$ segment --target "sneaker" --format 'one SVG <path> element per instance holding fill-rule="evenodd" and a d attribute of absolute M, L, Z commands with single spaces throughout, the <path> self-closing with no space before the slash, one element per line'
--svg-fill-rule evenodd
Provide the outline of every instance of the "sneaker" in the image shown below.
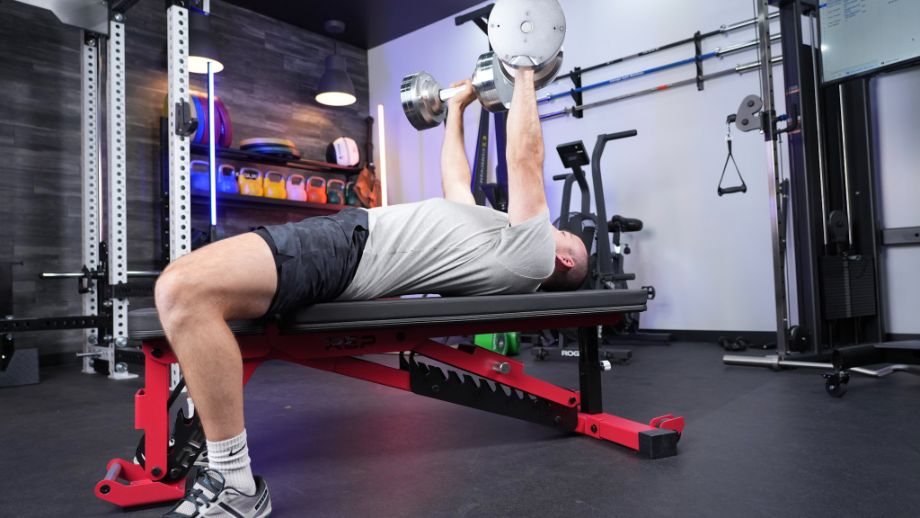
<path fill-rule="evenodd" d="M 226 487 L 223 476 L 219 472 L 209 469 L 202 469 L 198 473 L 192 488 L 188 490 L 184 498 L 177 503 L 163 518 L 194 518 L 217 517 L 244 518 L 260 518 L 269 516 L 271 512 L 271 503 L 266 483 L 262 477 L 255 476 L 256 489 L 253 495 L 245 494 L 231 487 Z"/>

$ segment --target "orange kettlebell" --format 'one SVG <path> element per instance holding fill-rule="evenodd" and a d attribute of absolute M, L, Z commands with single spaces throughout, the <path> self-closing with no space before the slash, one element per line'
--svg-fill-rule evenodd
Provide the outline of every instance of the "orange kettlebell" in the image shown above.
<path fill-rule="evenodd" d="M 239 172 L 238 180 L 239 182 L 240 194 L 261 197 L 264 195 L 264 191 L 262 179 L 263 176 L 261 171 L 253 168 L 242 168 Z"/>
<path fill-rule="evenodd" d="M 284 174 L 274 171 L 267 171 L 264 176 L 263 185 L 264 195 L 266 198 L 279 199 L 285 199 L 287 198 Z"/>
<path fill-rule="evenodd" d="M 314 203 L 321 203 L 325 204 L 327 202 L 326 181 L 324 178 L 317 176 L 311 176 L 307 182 L 306 193 L 307 201 Z"/>

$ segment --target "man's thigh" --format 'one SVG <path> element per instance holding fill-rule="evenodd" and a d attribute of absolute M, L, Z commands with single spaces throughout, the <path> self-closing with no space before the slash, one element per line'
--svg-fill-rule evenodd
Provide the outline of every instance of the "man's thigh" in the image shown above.
<path fill-rule="evenodd" d="M 270 247 L 263 238 L 253 233 L 246 233 L 212 243 L 178 260 L 174 266 L 183 278 L 182 285 L 194 287 L 199 293 L 206 294 L 207 302 L 220 309 L 226 319 L 258 318 L 267 312 L 274 296 L 278 282 L 275 261 Z"/>

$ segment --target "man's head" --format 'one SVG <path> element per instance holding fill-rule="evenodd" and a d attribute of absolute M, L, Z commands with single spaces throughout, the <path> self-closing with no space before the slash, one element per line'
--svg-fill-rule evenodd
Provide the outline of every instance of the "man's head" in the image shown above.
<path fill-rule="evenodd" d="M 580 238 L 570 232 L 555 230 L 554 235 L 556 249 L 554 273 L 542 283 L 541 288 L 546 291 L 566 291 L 578 289 L 583 283 L 587 275 L 589 262 L 588 253 L 584 244 Z"/>

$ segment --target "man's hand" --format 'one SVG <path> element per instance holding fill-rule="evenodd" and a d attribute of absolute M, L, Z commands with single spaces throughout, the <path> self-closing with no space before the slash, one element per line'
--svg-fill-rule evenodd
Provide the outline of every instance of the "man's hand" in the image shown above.
<path fill-rule="evenodd" d="M 455 82 L 450 85 L 450 88 L 459 87 L 463 86 L 465 89 L 447 101 L 448 105 L 448 114 L 452 111 L 458 113 L 462 113 L 465 108 L 477 98 L 470 79 L 466 79 L 464 80 Z"/>

